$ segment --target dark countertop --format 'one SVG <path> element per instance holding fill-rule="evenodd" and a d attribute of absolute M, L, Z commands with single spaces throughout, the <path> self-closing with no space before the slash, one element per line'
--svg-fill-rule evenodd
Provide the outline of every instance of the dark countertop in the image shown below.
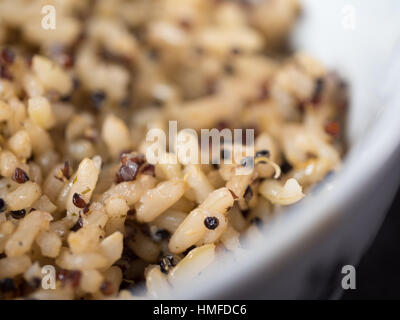
<path fill-rule="evenodd" d="M 356 290 L 350 290 L 346 291 L 342 299 L 346 300 L 365 299 L 400 299 L 400 188 L 395 199 L 377 236 L 373 243 L 362 259 L 359 265 L 356 269 Z"/>

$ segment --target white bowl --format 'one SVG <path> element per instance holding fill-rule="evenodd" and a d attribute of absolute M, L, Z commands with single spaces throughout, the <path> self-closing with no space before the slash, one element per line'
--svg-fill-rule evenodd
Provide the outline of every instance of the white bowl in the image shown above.
<path fill-rule="evenodd" d="M 396 0 L 355 0 L 351 1 L 335 0 L 303 0 L 304 13 L 294 37 L 295 48 L 310 52 L 331 68 L 339 71 L 351 85 L 351 103 L 348 127 L 350 150 L 344 161 L 342 169 L 335 177 L 321 185 L 317 193 L 310 195 L 266 226 L 264 239 L 235 263 L 224 264 L 207 272 L 200 283 L 190 283 L 175 294 L 174 298 L 321 298 L 334 297 L 340 294 L 341 267 L 348 264 L 356 265 L 379 228 L 389 205 L 399 184 L 400 172 L 397 162 L 400 155 L 400 54 L 400 46 L 395 50 L 400 33 L 400 21 L 396 15 L 400 10 L 400 2 Z M 355 12 L 355 20 L 351 20 L 351 14 Z"/>

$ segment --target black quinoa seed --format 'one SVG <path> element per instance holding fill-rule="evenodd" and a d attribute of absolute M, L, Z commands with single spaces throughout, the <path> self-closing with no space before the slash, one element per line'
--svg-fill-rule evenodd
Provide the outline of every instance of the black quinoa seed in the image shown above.
<path fill-rule="evenodd" d="M 6 204 L 4 200 L 1 198 L 0 199 L 0 212 L 4 212 L 6 208 Z"/>
<path fill-rule="evenodd" d="M 82 209 L 86 207 L 87 205 L 86 201 L 79 195 L 81 194 L 75 193 L 73 195 L 72 201 L 75 206 Z"/>
<path fill-rule="evenodd" d="M 15 59 L 15 55 L 14 51 L 9 48 L 4 48 L 1 52 L 1 57 L 4 62 L 8 64 L 12 64 L 13 63 Z"/>
<path fill-rule="evenodd" d="M 219 224 L 219 222 L 218 218 L 214 217 L 208 217 L 204 220 L 204 224 L 208 229 L 213 230 L 217 228 Z"/>
<path fill-rule="evenodd" d="M 174 260 L 172 255 L 168 255 L 164 257 L 163 257 L 160 262 L 160 270 L 167 275 L 171 268 L 175 266 Z"/>
<path fill-rule="evenodd" d="M 12 181 L 13 180 L 18 183 L 21 184 L 26 182 L 29 181 L 29 177 L 25 171 L 19 168 L 16 168 L 12 177 Z"/>
<path fill-rule="evenodd" d="M 20 219 L 24 218 L 26 214 L 26 210 L 25 209 L 21 209 L 21 210 L 10 211 L 11 216 L 15 219 Z"/>
<path fill-rule="evenodd" d="M 260 150 L 256 152 L 255 157 L 256 158 L 261 157 L 265 157 L 269 158 L 270 157 L 270 153 L 269 150 Z"/>
<path fill-rule="evenodd" d="M 245 193 L 244 194 L 244 199 L 248 202 L 252 199 L 253 195 L 253 191 L 251 187 L 250 188 L 250 184 L 246 189 Z"/>
<path fill-rule="evenodd" d="M 128 162 L 126 165 L 122 165 L 119 169 L 116 174 L 116 182 L 118 183 L 127 181 L 131 181 L 135 180 L 138 172 L 139 167 L 136 163 L 132 162 Z"/>

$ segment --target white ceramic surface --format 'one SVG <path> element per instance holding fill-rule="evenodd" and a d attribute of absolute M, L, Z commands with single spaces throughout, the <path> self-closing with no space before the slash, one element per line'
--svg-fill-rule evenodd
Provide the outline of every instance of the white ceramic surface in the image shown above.
<path fill-rule="evenodd" d="M 340 283 L 340 268 L 346 264 L 356 265 L 362 254 L 373 239 L 382 222 L 385 213 L 399 184 L 400 172 L 398 165 L 400 154 L 400 46 L 395 47 L 400 34 L 400 2 L 396 0 L 356 0 L 352 1 L 336 0 L 303 0 L 304 14 L 294 39 L 296 47 L 309 52 L 321 59 L 331 68 L 338 69 L 351 84 L 351 108 L 349 130 L 351 149 L 344 162 L 342 170 L 332 179 L 322 185 L 318 193 L 310 196 L 273 221 L 266 227 L 264 239 L 250 252 L 233 264 L 222 264 L 220 268 L 208 272 L 200 283 L 190 283 L 173 297 L 182 298 L 324 298 L 337 296 Z M 356 23 L 354 31 L 342 27 L 346 4 L 355 7 Z"/>

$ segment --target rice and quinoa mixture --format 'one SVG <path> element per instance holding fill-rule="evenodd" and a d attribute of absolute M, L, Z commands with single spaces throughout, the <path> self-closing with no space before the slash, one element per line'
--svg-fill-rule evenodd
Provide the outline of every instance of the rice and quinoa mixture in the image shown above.
<path fill-rule="evenodd" d="M 0 298 L 75 299 L 135 298 L 133 289 L 145 283 L 145 297 L 156 298 L 170 294 L 173 288 L 191 280 L 206 268 L 211 268 L 219 255 L 236 255 L 263 236 L 259 228 L 286 206 L 298 202 L 318 182 L 339 167 L 344 150 L 343 123 L 347 103 L 346 84 L 336 75 L 307 54 L 289 51 L 286 40 L 301 10 L 297 0 L 144 0 L 52 1 L 30 0 L 1 0 L 0 8 Z M 205 165 L 151 164 L 146 160 L 146 132 L 153 127 L 167 131 L 168 120 L 177 120 L 178 127 L 199 130 L 203 128 L 251 128 L 255 130 L 255 157 L 243 161 L 254 161 L 255 167 L 248 175 L 235 175 L 236 164 Z M 57 17 L 56 30 L 44 30 L 41 25 L 43 5 L 55 5 Z M 56 270 L 56 290 L 46 290 L 41 286 L 42 266 L 54 266 Z M 221 150 L 223 157 L 230 150 Z"/>

